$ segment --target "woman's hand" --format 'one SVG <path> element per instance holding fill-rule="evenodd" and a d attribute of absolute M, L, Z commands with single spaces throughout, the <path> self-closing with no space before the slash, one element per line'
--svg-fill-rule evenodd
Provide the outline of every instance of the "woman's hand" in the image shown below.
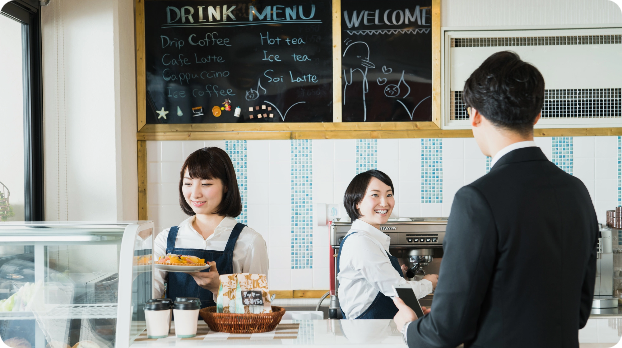
<path fill-rule="evenodd" d="M 435 289 L 437 285 L 438 279 L 438 275 L 436 274 L 430 274 L 423 277 L 423 279 L 425 279 L 431 282 L 433 286 L 433 289 Z"/>
<path fill-rule="evenodd" d="M 210 291 L 214 294 L 218 293 L 220 285 L 219 274 L 216 266 L 216 262 L 212 261 L 213 262 L 209 262 L 210 268 L 210 272 L 199 272 L 187 273 L 192 276 L 198 285 L 203 288 Z"/>

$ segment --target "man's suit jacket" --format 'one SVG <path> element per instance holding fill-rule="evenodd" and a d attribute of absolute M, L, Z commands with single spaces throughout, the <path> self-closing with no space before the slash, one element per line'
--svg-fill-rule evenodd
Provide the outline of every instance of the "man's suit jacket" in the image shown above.
<path fill-rule="evenodd" d="M 595 283 L 598 224 L 593 204 L 586 188 L 580 180 L 566 173 L 548 160 L 538 147 L 529 147 L 512 151 L 500 158 L 488 174 L 459 190 L 454 198 L 444 241 L 444 256 L 441 263 L 438 285 L 434 295 L 431 313 L 410 324 L 406 334 L 409 347 L 455 347 L 462 343 L 467 347 L 578 347 L 578 330 L 586 324 L 590 313 Z"/>

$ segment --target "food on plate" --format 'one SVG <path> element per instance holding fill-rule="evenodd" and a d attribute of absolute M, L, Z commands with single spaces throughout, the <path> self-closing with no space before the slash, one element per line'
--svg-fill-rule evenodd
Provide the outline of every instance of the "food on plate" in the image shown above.
<path fill-rule="evenodd" d="M 82 340 L 84 341 L 80 341 L 73 346 L 72 348 L 100 348 L 100 346 L 95 342 L 87 340 Z"/>
<path fill-rule="evenodd" d="M 149 255 L 139 256 L 134 256 L 134 260 L 133 264 L 136 265 L 150 265 L 152 260 L 152 256 L 150 253 Z"/>
<path fill-rule="evenodd" d="M 71 346 L 60 341 L 55 341 L 53 340 L 52 342 L 47 344 L 46 347 L 47 348 L 71 348 Z"/>
<path fill-rule="evenodd" d="M 25 339 L 24 338 L 20 338 L 14 337 L 16 338 L 11 338 L 4 341 L 4 342 L 8 347 L 15 348 L 31 348 L 31 344 Z"/>
<path fill-rule="evenodd" d="M 161 256 L 156 263 L 165 265 L 188 266 L 205 266 L 205 260 L 194 256 L 180 255 L 172 254 L 168 254 L 165 256 Z"/>

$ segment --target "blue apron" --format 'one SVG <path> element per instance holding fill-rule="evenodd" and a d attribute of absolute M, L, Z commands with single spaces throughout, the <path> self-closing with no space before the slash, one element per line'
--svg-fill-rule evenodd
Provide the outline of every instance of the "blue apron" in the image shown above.
<path fill-rule="evenodd" d="M 380 291 L 379 291 L 372 303 L 362 314 L 354 319 L 393 319 L 396 314 L 397 314 L 398 310 L 391 298 L 385 295 Z M 392 265 L 399 274 L 403 274 L 397 258 L 392 256 L 387 253 Z M 337 259 L 337 273 L 339 273 L 339 262 L 341 254 L 343 250 L 346 239 L 351 235 L 358 232 L 353 232 L 345 237 L 341 242 Z M 347 319 L 345 314 L 341 308 L 343 319 Z"/>
<path fill-rule="evenodd" d="M 233 274 L 233 253 L 234 247 L 241 232 L 246 225 L 237 223 L 233 229 L 228 240 L 224 251 L 176 248 L 175 243 L 178 232 L 178 226 L 171 227 L 168 235 L 166 253 L 184 255 L 194 256 L 205 259 L 206 263 L 215 260 L 219 274 Z M 185 273 L 177 272 L 169 272 L 166 290 L 166 297 L 172 299 L 179 297 L 198 297 L 201 302 L 201 308 L 216 306 L 214 301 L 212 292 L 201 287 L 197 284 L 193 277 Z"/>

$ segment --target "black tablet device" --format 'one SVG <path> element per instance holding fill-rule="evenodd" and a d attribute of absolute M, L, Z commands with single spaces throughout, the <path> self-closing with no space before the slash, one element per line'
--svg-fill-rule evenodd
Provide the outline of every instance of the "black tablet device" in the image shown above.
<path fill-rule="evenodd" d="M 414 311 L 418 318 L 424 317 L 423 311 L 415 294 L 410 284 L 404 284 L 402 285 L 393 286 L 396 292 L 398 297 L 402 299 L 408 307 L 409 306 Z"/>

